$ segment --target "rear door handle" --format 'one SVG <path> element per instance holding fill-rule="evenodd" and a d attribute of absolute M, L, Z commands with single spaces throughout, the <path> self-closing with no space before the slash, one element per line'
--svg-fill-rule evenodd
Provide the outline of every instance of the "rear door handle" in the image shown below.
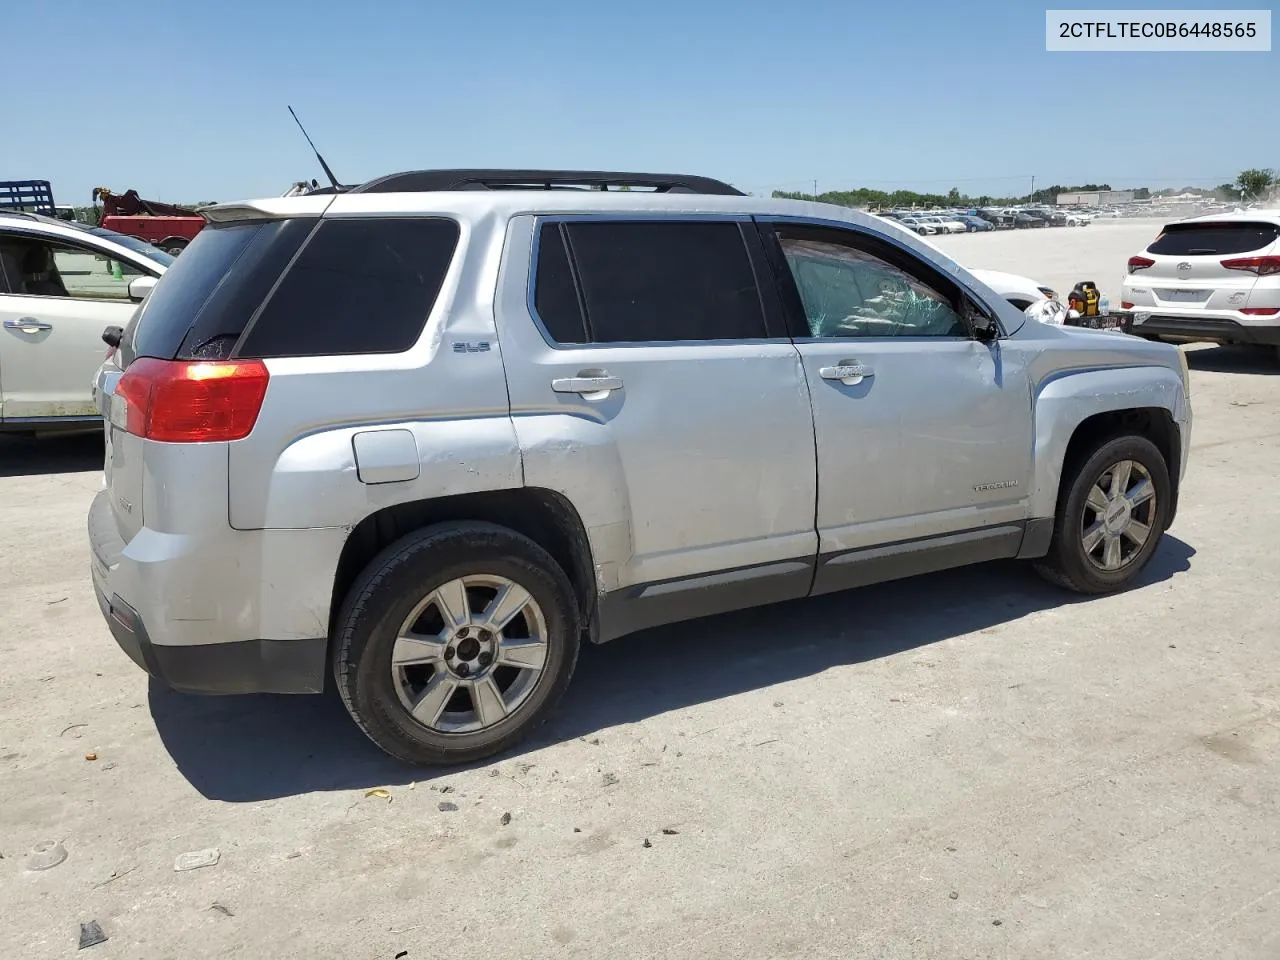
<path fill-rule="evenodd" d="M 586 376 L 584 372 L 574 377 L 553 379 L 551 385 L 554 392 L 578 394 L 588 400 L 604 400 L 611 392 L 623 389 L 623 382 L 621 378 L 604 374 L 591 374 Z"/>
<path fill-rule="evenodd" d="M 839 380 L 845 385 L 855 385 L 863 380 L 874 376 L 874 371 L 868 366 L 852 359 L 840 360 L 836 365 L 819 368 L 820 377 L 829 380 Z"/>
<path fill-rule="evenodd" d="M 26 333 L 31 333 L 52 330 L 53 328 L 52 324 L 41 321 L 31 317 L 26 317 L 17 319 L 6 319 L 3 324 L 6 329 L 14 329 Z"/>

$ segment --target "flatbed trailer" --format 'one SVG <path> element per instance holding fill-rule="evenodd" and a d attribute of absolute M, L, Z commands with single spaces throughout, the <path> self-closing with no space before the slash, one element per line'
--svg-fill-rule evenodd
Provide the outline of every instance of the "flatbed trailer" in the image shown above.
<path fill-rule="evenodd" d="M 14 181 L 0 181 L 0 210 L 12 210 L 40 214 L 51 217 L 58 217 L 50 181 L 32 180 Z"/>

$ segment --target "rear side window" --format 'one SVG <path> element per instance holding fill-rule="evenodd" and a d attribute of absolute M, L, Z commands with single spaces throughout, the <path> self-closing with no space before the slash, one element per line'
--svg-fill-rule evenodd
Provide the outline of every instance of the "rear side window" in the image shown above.
<path fill-rule="evenodd" d="M 685 221 L 607 221 L 566 222 L 562 227 L 576 271 L 589 342 L 599 343 L 706 341 L 766 338 L 767 334 L 759 294 L 741 228 L 737 222 Z M 556 269 L 554 263 L 547 276 L 560 285 L 560 293 L 540 290 L 544 278 L 540 262 L 535 303 L 559 303 L 569 318 L 564 327 L 570 329 L 573 309 Z"/>
<path fill-rule="evenodd" d="M 549 336 L 559 344 L 581 344 L 587 342 L 585 321 L 562 233 L 563 226 L 558 223 L 548 223 L 541 226 L 539 234 L 535 288 L 535 308 Z"/>
<path fill-rule="evenodd" d="M 136 355 L 166 359 L 225 359 L 277 277 L 315 225 L 315 220 L 264 220 L 205 227 L 168 269 L 126 331 L 122 341 L 122 361 L 127 365 Z"/>
<path fill-rule="evenodd" d="M 1254 252 L 1273 244 L 1280 235 L 1280 229 L 1276 225 L 1264 223 L 1209 223 L 1170 224 L 1147 249 L 1149 253 L 1173 256 L 1215 256 Z"/>
<path fill-rule="evenodd" d="M 423 330 L 453 258 L 460 232 L 453 220 L 434 218 L 323 219 L 248 331 L 237 354 L 247 357 L 273 357 L 402 352 L 413 345 Z"/>

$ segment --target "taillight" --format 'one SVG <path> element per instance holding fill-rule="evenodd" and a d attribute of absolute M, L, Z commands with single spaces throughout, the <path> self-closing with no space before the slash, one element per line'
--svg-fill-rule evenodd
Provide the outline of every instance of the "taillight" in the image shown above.
<path fill-rule="evenodd" d="M 1140 270 L 1148 268 L 1154 265 L 1155 261 L 1150 258 L 1142 256 L 1134 256 L 1129 258 L 1127 263 L 1128 269 L 1128 273 L 1132 274 Z"/>
<path fill-rule="evenodd" d="M 1247 307 L 1240 310 L 1241 314 L 1256 316 L 1271 316 L 1280 313 L 1280 307 Z"/>
<path fill-rule="evenodd" d="M 152 440 L 168 442 L 215 442 L 241 439 L 251 433 L 259 414 L 269 379 L 268 371 L 261 360 L 221 361 L 168 361 L 151 358 L 137 358 L 128 368 L 116 386 L 116 394 L 126 406 L 125 429 L 131 434 Z"/>
<path fill-rule="evenodd" d="M 1126 301 L 1121 301 L 1121 308 L 1127 310 L 1132 309 L 1136 305 L 1132 302 Z"/>
<path fill-rule="evenodd" d="M 1228 269 L 1237 270 L 1253 273 L 1260 277 L 1280 274 L 1280 256 L 1261 256 L 1257 257 L 1237 258 L 1221 261 L 1221 266 Z"/>

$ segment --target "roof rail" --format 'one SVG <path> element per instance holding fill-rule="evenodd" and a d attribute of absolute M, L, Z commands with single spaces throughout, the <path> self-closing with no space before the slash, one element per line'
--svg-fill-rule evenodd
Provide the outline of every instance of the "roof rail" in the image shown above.
<path fill-rule="evenodd" d="M 368 182 L 352 189 L 353 193 L 423 192 L 479 190 L 550 190 L 554 189 L 615 190 L 634 187 L 653 192 L 743 196 L 742 192 L 723 182 L 711 178 L 688 175 L 592 171 L 474 169 L 412 171 L 388 175 Z"/>

